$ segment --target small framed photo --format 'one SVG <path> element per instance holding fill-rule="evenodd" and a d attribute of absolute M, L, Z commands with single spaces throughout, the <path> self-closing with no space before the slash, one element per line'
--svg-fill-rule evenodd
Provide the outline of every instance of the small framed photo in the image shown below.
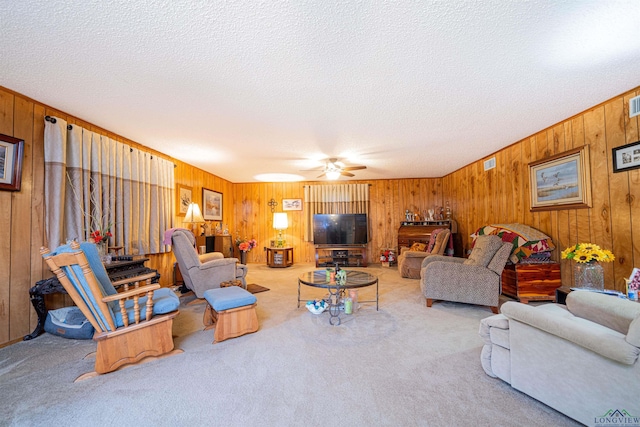
<path fill-rule="evenodd" d="M 192 188 L 190 187 L 184 186 L 178 183 L 176 187 L 177 188 L 176 211 L 177 216 L 184 216 L 187 212 L 190 203 L 192 203 Z"/>
<path fill-rule="evenodd" d="M 203 194 L 202 198 L 203 208 L 203 216 L 206 221 L 222 221 L 223 211 L 223 194 L 209 189 L 203 188 Z"/>
<path fill-rule="evenodd" d="M 0 190 L 19 191 L 21 186 L 22 164 L 23 160 L 24 142 L 23 140 L 0 134 Z"/>
<path fill-rule="evenodd" d="M 302 210 L 302 199 L 283 199 L 283 211 L 295 211 Z"/>
<path fill-rule="evenodd" d="M 615 173 L 640 168 L 640 141 L 636 141 L 636 142 L 612 149 L 613 171 Z"/>
<path fill-rule="evenodd" d="M 530 186 L 531 196 L 531 211 L 537 211 L 565 209 L 587 208 L 591 206 L 591 191 L 588 146 L 582 146 L 547 158 L 529 163 Z"/>

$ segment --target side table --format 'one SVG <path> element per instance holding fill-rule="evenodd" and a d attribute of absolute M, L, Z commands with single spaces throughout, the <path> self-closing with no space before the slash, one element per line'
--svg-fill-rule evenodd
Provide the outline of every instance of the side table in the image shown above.
<path fill-rule="evenodd" d="M 267 247 L 267 265 L 270 267 L 288 267 L 293 265 L 293 248 L 291 247 L 279 248 Z"/>
<path fill-rule="evenodd" d="M 518 299 L 521 302 L 526 304 L 530 301 L 539 301 L 548 300 L 553 301 L 555 297 L 555 290 L 561 286 L 560 264 L 553 262 L 544 262 L 540 263 L 527 263 L 507 264 L 504 269 L 502 275 L 502 294 Z"/>
<path fill-rule="evenodd" d="M 39 336 L 44 332 L 44 325 L 48 311 L 45 305 L 44 295 L 56 293 L 67 293 L 56 277 L 54 276 L 49 278 L 38 281 L 29 291 L 30 299 L 38 318 L 37 325 L 32 333 L 24 336 L 23 340 L 30 340 Z M 158 283 L 160 276 L 156 270 L 150 269 L 143 265 L 149 258 L 139 256 L 137 257 L 122 257 L 131 259 L 121 260 L 116 260 L 104 266 L 111 281 L 115 281 L 148 273 L 155 272 L 156 276 L 152 279 L 152 283 Z"/>

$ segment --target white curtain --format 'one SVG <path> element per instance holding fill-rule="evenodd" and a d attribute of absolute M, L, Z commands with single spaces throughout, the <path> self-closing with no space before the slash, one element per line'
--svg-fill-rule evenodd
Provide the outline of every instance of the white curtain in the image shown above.
<path fill-rule="evenodd" d="M 338 184 L 336 185 L 313 185 L 304 187 L 305 205 L 305 216 L 306 220 L 304 237 L 305 241 L 313 241 L 313 214 L 363 213 L 369 215 L 369 184 Z"/>
<path fill-rule="evenodd" d="M 113 235 L 109 242 L 109 246 L 123 246 L 126 254 L 143 254 L 167 252 L 170 248 L 162 243 L 164 231 L 172 227 L 173 211 L 174 166 L 171 162 L 75 125 L 68 125 L 64 119 L 49 118 L 45 122 L 45 223 L 47 244 L 52 248 L 70 239 L 87 240 L 94 230 L 104 231 L 108 226 Z"/>

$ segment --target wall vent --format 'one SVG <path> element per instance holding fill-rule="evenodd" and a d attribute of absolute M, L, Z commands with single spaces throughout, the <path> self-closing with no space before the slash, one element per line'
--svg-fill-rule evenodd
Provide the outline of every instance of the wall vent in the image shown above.
<path fill-rule="evenodd" d="M 495 157 L 493 157 L 485 161 L 484 162 L 484 171 L 486 171 L 492 169 L 496 167 L 496 161 Z"/>
<path fill-rule="evenodd" d="M 635 116 L 640 115 L 640 96 L 636 96 L 636 97 L 630 99 L 629 103 L 629 107 L 630 117 L 634 117 Z"/>

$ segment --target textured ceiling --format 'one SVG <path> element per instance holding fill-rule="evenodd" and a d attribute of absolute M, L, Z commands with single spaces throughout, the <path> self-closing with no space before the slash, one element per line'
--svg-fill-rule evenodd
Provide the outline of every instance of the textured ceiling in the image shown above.
<path fill-rule="evenodd" d="M 0 85 L 13 90 L 234 182 L 252 182 L 259 173 L 291 173 L 313 181 L 319 172 L 300 172 L 321 164 L 320 159 L 337 156 L 349 164 L 367 165 L 367 170 L 355 171 L 356 179 L 440 177 L 542 129 L 639 85 L 640 55 L 640 3 L 636 1 L 404 1 L 342 1 L 318 0 L 278 2 L 245 0 L 218 2 L 189 0 L 145 1 L 87 0 L 82 2 L 0 0 Z"/>

